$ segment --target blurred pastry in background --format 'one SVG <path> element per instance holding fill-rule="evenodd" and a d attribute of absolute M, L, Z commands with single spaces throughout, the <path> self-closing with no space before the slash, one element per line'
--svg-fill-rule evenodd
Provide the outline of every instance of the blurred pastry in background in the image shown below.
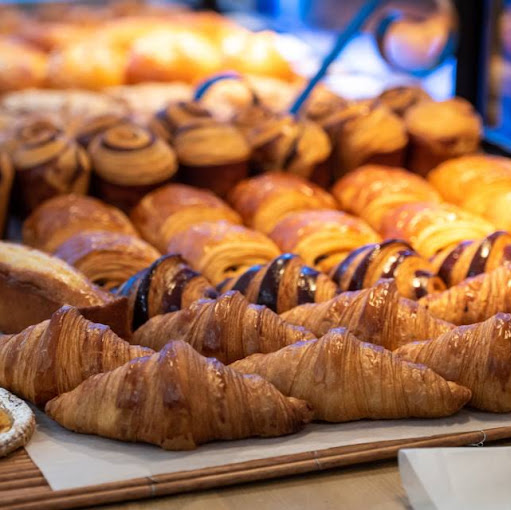
<path fill-rule="evenodd" d="M 426 91 L 419 87 L 413 86 L 400 86 L 396 87 L 390 88 L 380 94 L 379 101 L 393 111 L 393 112 L 401 117 L 413 106 L 420 102 L 427 101 L 432 101 L 432 99 Z"/>

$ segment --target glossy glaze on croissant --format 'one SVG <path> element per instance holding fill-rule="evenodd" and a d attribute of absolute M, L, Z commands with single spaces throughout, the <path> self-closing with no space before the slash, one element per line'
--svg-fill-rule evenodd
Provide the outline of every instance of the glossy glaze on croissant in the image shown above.
<path fill-rule="evenodd" d="M 255 354 L 231 365 L 233 369 L 246 374 L 258 374 L 270 382 L 284 394 L 305 400 L 314 408 L 314 418 L 331 422 L 343 422 L 364 419 L 391 419 L 415 417 L 429 418 L 447 416 L 455 413 L 468 402 L 471 395 L 470 390 L 452 382 L 448 382 L 428 368 L 403 361 L 389 351 L 377 346 L 361 342 L 345 328 L 332 330 L 322 338 L 289 346 L 271 354 Z"/>
<path fill-rule="evenodd" d="M 72 390 L 91 375 L 114 369 L 132 359 L 152 354 L 151 349 L 128 344 L 106 326 L 88 321 L 75 308 L 64 306 L 55 312 L 50 319 L 25 329 L 20 333 L 12 335 L 0 335 L 0 385 L 21 397 L 40 406 L 61 393 Z"/>
<path fill-rule="evenodd" d="M 6 227 L 8 213 L 12 187 L 14 180 L 14 169 L 7 154 L 2 152 L 1 147 L 0 148 L 0 239 L 2 238 Z"/>
<path fill-rule="evenodd" d="M 444 249 L 456 246 L 461 241 L 483 238 L 495 230 L 493 226 L 485 220 L 450 204 L 428 202 L 430 203 L 415 203 L 405 204 L 388 213 L 383 220 L 381 233 L 385 239 L 402 239 L 408 242 L 423 257 L 429 258 Z"/>
<path fill-rule="evenodd" d="M 254 265 L 266 263 L 279 255 L 279 250 L 275 244 L 262 233 L 223 221 L 215 221 L 196 224 L 177 234 L 171 239 L 167 247 L 167 252 L 181 254 L 191 267 L 204 275 L 208 280 L 217 285 L 230 277 L 235 277 Z"/>
<path fill-rule="evenodd" d="M 325 209 L 335 209 L 337 205 L 333 197 L 319 187 L 298 176 L 279 172 L 273 172 L 242 181 L 230 192 L 228 199 L 233 208 L 241 215 L 245 224 L 250 227 L 267 234 L 271 232 L 280 219 L 292 212 L 302 210 Z"/>
<path fill-rule="evenodd" d="M 500 312 L 511 313 L 511 264 L 505 264 L 492 271 L 469 278 L 451 287 L 445 291 L 428 295 L 420 299 L 421 305 L 427 308 L 432 315 L 457 325 L 472 324 L 483 321 Z"/>
<path fill-rule="evenodd" d="M 313 338 L 313 334 L 303 328 L 288 324 L 267 307 L 251 304 L 239 293 L 230 291 L 216 300 L 199 300 L 186 309 L 173 313 L 154 317 L 134 333 L 132 342 L 159 350 L 171 340 L 184 340 L 204 356 L 212 356 L 224 363 L 230 363 L 257 352 L 272 352 L 292 343 Z"/>
<path fill-rule="evenodd" d="M 71 392 L 64 394 L 46 404 L 46 413 L 61 425 L 77 432 L 93 434 L 125 441 L 138 441 L 156 444 L 167 450 L 190 450 L 202 443 L 219 439 L 239 439 L 254 436 L 272 437 L 296 432 L 311 419 L 311 411 L 305 402 L 285 397 L 269 383 L 259 377 L 242 375 L 215 360 L 202 357 L 184 342 L 171 342 L 162 352 L 130 362 L 115 370 L 91 377 Z"/>
<path fill-rule="evenodd" d="M 173 254 L 161 257 L 148 267 L 142 270 L 125 282 L 113 292 L 117 295 L 128 298 L 130 310 L 132 328 L 135 330 L 154 316 L 173 312 L 186 308 L 196 301 L 203 298 L 214 299 L 219 295 L 206 279 L 187 265 L 180 255 Z"/>
<path fill-rule="evenodd" d="M 157 259 L 161 255 L 158 251 L 140 238 L 115 232 L 90 230 L 75 234 L 64 242 L 55 250 L 54 255 L 60 258 L 80 271 L 93 283 L 107 289 L 115 288 L 135 274 L 144 269 Z"/>
<path fill-rule="evenodd" d="M 304 264 L 297 255 L 287 253 L 279 256 L 267 264 L 253 266 L 244 273 L 235 278 L 231 278 L 220 284 L 217 288 L 222 293 L 231 290 L 239 291 L 252 303 L 266 306 L 277 313 L 282 313 L 301 304 L 327 301 L 337 294 L 339 288 L 326 275 Z"/>
<path fill-rule="evenodd" d="M 130 217 L 134 224 L 145 239 L 164 253 L 169 242 L 174 235 L 200 222 L 207 221 L 225 220 L 231 223 L 240 224 L 241 220 L 238 214 L 223 201 L 208 190 L 200 189 L 182 184 L 168 184 L 146 195 L 132 211 Z"/>
<path fill-rule="evenodd" d="M 411 341 L 435 338 L 441 334 L 454 328 L 451 324 L 433 317 L 426 308 L 413 301 L 407 299 L 400 296 L 394 281 L 390 280 L 382 280 L 372 288 L 350 292 L 345 292 L 328 301 L 322 303 L 301 305 L 281 315 L 284 320 L 292 324 L 303 326 L 319 337 L 325 334 L 331 329 L 339 327 L 345 327 L 359 339 L 393 350 Z"/>
<path fill-rule="evenodd" d="M 331 270 L 330 276 L 342 292 L 359 290 L 373 286 L 381 279 L 394 278 L 399 293 L 404 297 L 415 300 L 420 298 L 429 293 L 445 290 L 446 286 L 442 279 L 437 275 L 433 265 L 428 261 L 416 253 L 408 243 L 398 240 L 389 240 L 379 243 L 368 244 L 354 250 L 339 264 Z"/>
<path fill-rule="evenodd" d="M 23 224 L 23 242 L 28 245 L 47 252 L 52 253 L 66 240 L 76 234 L 92 230 L 99 230 L 137 236 L 135 229 L 126 216 L 121 211 L 94 198 L 70 194 L 53 198 L 40 205 Z"/>
<path fill-rule="evenodd" d="M 383 218 L 390 211 L 404 204 L 415 202 L 441 202 L 440 196 L 428 182 L 402 168 L 373 165 L 365 165 L 350 173 L 338 180 L 332 189 L 332 193 L 343 210 L 361 217 L 376 230 L 380 231 Z"/>
<path fill-rule="evenodd" d="M 276 224 L 269 236 L 282 251 L 298 254 L 305 263 L 322 271 L 327 272 L 346 257 L 351 250 L 365 244 L 379 241 L 380 237 L 373 229 L 362 220 L 342 212 L 324 209 L 311 211 L 300 211 L 289 214 Z"/>
<path fill-rule="evenodd" d="M 410 343 L 397 350 L 396 355 L 413 362 L 426 365 L 446 379 L 468 387 L 472 392 L 472 398 L 468 404 L 478 409 L 494 412 L 511 412 L 511 373 L 509 369 L 511 365 L 511 314 L 498 313 L 484 322 L 466 326 L 461 326 L 430 341 Z"/>

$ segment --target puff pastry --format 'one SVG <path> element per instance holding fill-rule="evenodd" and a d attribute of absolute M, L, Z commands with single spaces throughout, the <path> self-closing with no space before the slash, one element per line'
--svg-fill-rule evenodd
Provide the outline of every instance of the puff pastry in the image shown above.
<path fill-rule="evenodd" d="M 276 224 L 269 236 L 283 252 L 290 252 L 298 254 L 306 264 L 322 271 L 327 272 L 346 257 L 351 250 L 365 244 L 380 241 L 379 235 L 363 220 L 339 211 L 322 209 L 324 210 L 300 211 L 288 214 Z"/>
<path fill-rule="evenodd" d="M 271 354 L 255 354 L 230 366 L 234 369 L 245 374 L 258 374 L 270 382 L 284 394 L 305 400 L 314 408 L 314 418 L 331 422 L 343 422 L 364 419 L 390 419 L 416 417 L 429 418 L 447 416 L 455 413 L 467 403 L 471 396 L 470 390 L 453 382 L 448 382 L 431 370 L 423 366 L 407 363 L 383 348 L 358 341 L 348 330 L 340 328 L 332 330 L 322 338 L 289 346 Z"/>

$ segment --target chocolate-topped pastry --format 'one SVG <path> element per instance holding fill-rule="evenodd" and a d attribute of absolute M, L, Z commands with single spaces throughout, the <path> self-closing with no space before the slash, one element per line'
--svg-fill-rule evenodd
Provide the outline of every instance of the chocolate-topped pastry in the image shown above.
<path fill-rule="evenodd" d="M 104 200 L 117 206 L 127 211 L 136 204 L 143 195 L 162 184 L 168 182 L 177 170 L 176 158 L 173 150 L 165 141 L 146 128 L 132 123 L 125 122 L 109 128 L 96 136 L 89 146 L 88 150 L 92 161 L 95 174 L 95 185 L 96 191 Z"/>
<path fill-rule="evenodd" d="M 77 125 L 74 131 L 74 135 L 79 144 L 86 148 L 87 148 L 95 137 L 110 128 L 128 121 L 128 116 L 116 113 L 105 113 L 98 115 L 85 118 L 77 121 Z"/>
<path fill-rule="evenodd" d="M 420 102 L 408 110 L 404 118 L 410 138 L 409 158 L 407 167 L 413 171 L 422 175 L 427 175 L 429 171 L 445 160 L 466 154 L 474 153 L 478 150 L 481 136 L 481 119 L 470 103 L 460 98 L 455 98 L 444 102 Z"/>
<path fill-rule="evenodd" d="M 24 212 L 31 212 L 42 202 L 57 195 L 70 193 L 85 194 L 88 190 L 91 168 L 89 159 L 84 149 L 57 127 L 48 121 L 43 120 L 29 121 L 19 129 L 16 135 L 17 141 L 11 153 L 11 158 L 15 168 L 16 176 L 16 186 L 19 199 L 17 203 L 24 207 Z"/>
<path fill-rule="evenodd" d="M 433 265 L 414 251 L 412 247 L 405 241 L 391 239 L 380 243 L 368 244 L 354 250 L 339 264 L 331 270 L 330 276 L 339 287 L 341 291 L 353 291 L 371 287 L 380 279 L 394 278 L 399 292 L 402 296 L 416 300 L 429 293 L 445 290 L 445 283 L 437 276 Z"/>
<path fill-rule="evenodd" d="M 187 307 L 197 300 L 204 298 L 214 299 L 219 295 L 206 279 L 187 265 L 180 255 L 172 254 L 161 257 L 147 268 L 136 274 L 119 287 L 114 293 L 119 296 L 128 297 L 133 330 L 135 330 L 151 318 L 157 315 L 173 312 Z"/>
<path fill-rule="evenodd" d="M 412 107 L 420 102 L 427 101 L 432 101 L 432 98 L 422 88 L 413 86 L 400 86 L 396 87 L 390 88 L 380 94 L 379 101 L 393 111 L 393 112 L 401 117 Z"/>
<path fill-rule="evenodd" d="M 14 179 L 14 169 L 7 154 L 0 150 L 0 238 L 2 238 L 6 224 L 12 186 Z"/>

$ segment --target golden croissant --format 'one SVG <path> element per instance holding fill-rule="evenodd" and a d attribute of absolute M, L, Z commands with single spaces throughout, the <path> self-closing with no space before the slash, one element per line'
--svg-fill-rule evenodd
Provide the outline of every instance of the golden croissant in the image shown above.
<path fill-rule="evenodd" d="M 345 327 L 361 340 L 382 346 L 388 349 L 393 350 L 411 341 L 435 338 L 446 331 L 453 329 L 453 325 L 433 317 L 426 308 L 413 301 L 400 297 L 395 282 L 391 280 L 382 280 L 372 288 L 356 291 L 343 293 L 328 301 L 322 303 L 301 305 L 281 315 L 285 321 L 304 327 L 319 337 L 325 334 L 331 329 L 339 327 Z"/>
<path fill-rule="evenodd" d="M 131 342 L 158 350 L 171 340 L 185 340 L 202 355 L 215 357 L 223 363 L 230 363 L 257 352 L 272 352 L 292 343 L 313 338 L 313 334 L 303 328 L 288 324 L 268 308 L 250 303 L 238 292 L 230 291 L 216 300 L 198 300 L 187 309 L 177 312 L 154 317 L 135 332 Z"/>
<path fill-rule="evenodd" d="M 395 354 L 413 362 L 426 365 L 446 379 L 470 388 L 473 396 L 469 404 L 476 408 L 493 412 L 511 412 L 511 314 L 500 313 L 483 322 L 465 326 L 461 326 L 430 341 L 410 343 L 397 350 Z"/>
<path fill-rule="evenodd" d="M 451 415 L 465 405 L 471 396 L 470 390 L 452 382 L 448 382 L 428 368 L 403 361 L 389 351 L 377 346 L 361 342 L 344 328 L 332 330 L 322 338 L 289 346 L 270 354 L 256 354 L 232 364 L 232 368 L 242 373 L 260 375 L 271 383 L 284 394 L 305 400 L 313 407 L 316 419 L 334 422 L 343 422 L 367 418 L 376 419 L 392 419 L 414 417 L 431 418 Z"/>
<path fill-rule="evenodd" d="M 483 321 L 500 312 L 511 313 L 511 264 L 505 264 L 490 272 L 469 278 L 442 292 L 430 294 L 420 299 L 419 303 L 426 308 L 434 316 L 457 325 L 472 324 Z"/>
<path fill-rule="evenodd" d="M 94 434 L 120 440 L 152 443 L 169 450 L 186 450 L 195 448 L 199 444 L 218 439 L 239 439 L 254 436 L 272 437 L 296 432 L 310 419 L 311 411 L 305 402 L 284 396 L 270 384 L 259 377 L 242 375 L 215 360 L 202 357 L 185 342 L 171 342 L 161 352 L 129 362 L 115 370 L 93 376 L 72 391 L 59 396 L 46 405 L 46 413 L 64 427 L 81 433 Z"/>
<path fill-rule="evenodd" d="M 110 370 L 119 366 L 134 358 L 152 354 L 153 350 L 142 347 L 130 345 L 115 334 L 106 326 L 90 322 L 81 316 L 77 309 L 65 305 L 52 315 L 51 319 L 29 327 L 18 334 L 0 336 L 0 386 L 37 405 L 44 405 L 47 401 L 64 392 L 69 391 L 94 374 Z"/>

